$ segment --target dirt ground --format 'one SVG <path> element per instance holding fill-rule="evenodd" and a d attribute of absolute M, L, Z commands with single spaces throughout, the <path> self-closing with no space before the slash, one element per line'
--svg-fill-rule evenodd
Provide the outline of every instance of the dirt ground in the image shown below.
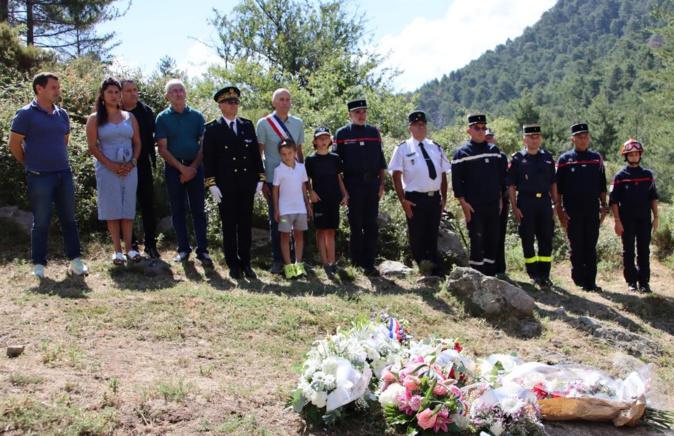
<path fill-rule="evenodd" d="M 518 282 L 537 300 L 536 312 L 526 331 L 512 320 L 490 321 L 468 314 L 461 303 L 442 286 L 417 285 L 417 277 L 369 279 L 358 274 L 353 281 L 346 273 L 333 282 L 317 267 L 312 269 L 308 279 L 290 282 L 260 271 L 258 280 L 233 282 L 221 264 L 211 273 L 192 261 L 184 265 L 163 263 L 155 267 L 113 268 L 101 247 L 89 246 L 91 274 L 84 279 L 66 278 L 64 259 L 56 259 L 47 269 L 48 278 L 39 285 L 31 275 L 25 245 L 3 249 L 0 265 L 0 434 L 295 434 L 300 433 L 381 434 L 385 431 L 378 421 L 359 417 L 334 430 L 306 429 L 300 417 L 286 409 L 286 401 L 297 380 L 297 366 L 313 341 L 346 325 L 358 314 L 373 315 L 384 309 L 410 321 L 413 334 L 420 338 L 431 334 L 462 339 L 467 352 L 477 357 L 496 352 L 515 352 L 523 358 L 553 363 L 574 362 L 596 366 L 617 375 L 643 363 L 654 363 L 653 402 L 658 408 L 674 410 L 674 273 L 657 262 L 653 263 L 652 295 L 628 293 L 619 270 L 600 276 L 601 294 L 583 292 L 571 284 L 567 262 L 556 265 L 552 275 L 557 287 L 547 291 L 536 290 L 525 282 L 521 271 L 509 271 L 511 280 Z M 649 434 L 653 428 L 618 431 L 607 425 L 583 426 L 549 425 L 550 434 Z M 635 333 L 634 337 L 617 336 L 617 341 L 590 333 L 579 317 L 588 316 L 605 329 Z M 26 346 L 24 353 L 11 359 L 5 356 L 5 347 L 16 344 Z M 163 251 L 163 259 L 170 259 L 171 252 Z"/>

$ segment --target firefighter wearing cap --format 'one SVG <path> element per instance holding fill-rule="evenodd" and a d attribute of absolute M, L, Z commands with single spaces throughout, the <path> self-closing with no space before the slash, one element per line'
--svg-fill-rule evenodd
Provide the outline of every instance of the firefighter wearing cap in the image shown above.
<path fill-rule="evenodd" d="M 394 187 L 407 219 L 409 239 L 413 258 L 420 267 L 423 260 L 432 263 L 431 274 L 439 274 L 439 265 L 437 249 L 438 234 L 441 214 L 446 202 L 447 188 L 447 179 L 446 174 L 450 169 L 450 164 L 441 146 L 426 137 L 427 131 L 427 119 L 424 111 L 415 111 L 407 115 L 411 137 L 397 146 L 394 151 L 388 168 L 392 175 Z"/>
<path fill-rule="evenodd" d="M 495 264 L 498 246 L 499 232 L 499 216 L 502 205 L 502 194 L 505 185 L 507 161 L 497 146 L 486 142 L 485 134 L 487 120 L 484 114 L 470 114 L 468 118 L 468 133 L 471 138 L 456 151 L 451 163 L 453 194 L 460 202 L 468 228 L 471 246 L 469 264 L 473 268 L 487 275 L 495 275 Z"/>
<path fill-rule="evenodd" d="M 561 225 L 566 229 L 570 245 L 570 254 L 572 266 L 572 278 L 575 284 L 587 291 L 602 291 L 596 284 L 597 260 L 596 246 L 598 239 L 600 225 L 608 211 L 605 169 L 601 155 L 589 149 L 590 137 L 588 125 L 584 123 L 571 125 L 571 139 L 575 148 L 564 153 L 558 158 L 556 179 L 560 202 L 557 206 L 557 210 Z"/>
<path fill-rule="evenodd" d="M 649 251 L 651 232 L 657 230 L 658 222 L 658 215 L 657 194 L 653 172 L 640 166 L 641 157 L 644 150 L 642 144 L 631 138 L 621 146 L 621 153 L 627 164 L 613 178 L 610 202 L 615 220 L 615 233 L 621 237 L 623 245 L 623 272 L 630 291 L 652 292 L 649 285 L 650 274 Z M 637 265 L 635 268 L 635 240 Z M 654 218 L 651 223 L 651 212 Z"/>
<path fill-rule="evenodd" d="M 378 272 L 374 266 L 377 248 L 378 230 L 377 221 L 379 202 L 384 193 L 384 185 L 387 167 L 383 152 L 380 131 L 375 127 L 367 124 L 367 100 L 352 100 L 347 105 L 349 113 L 350 123 L 338 129 L 335 134 L 334 150 L 342 159 L 344 183 L 349 196 L 348 217 L 350 228 L 350 241 L 351 261 L 355 266 L 362 267 L 367 275 L 376 276 Z"/>
<path fill-rule="evenodd" d="M 523 141 L 526 148 L 513 154 L 511 160 L 508 173 L 509 191 L 509 197 L 514 216 L 519 225 L 518 230 L 522 243 L 525 267 L 528 275 L 538 285 L 544 287 L 551 286 L 550 276 L 554 222 L 552 206 L 553 202 L 557 202 L 557 192 L 555 178 L 555 163 L 551 154 L 541 149 L 541 130 L 539 125 L 532 124 L 523 126 Z M 538 245 L 538 252 L 535 248 L 535 241 Z"/>
<path fill-rule="evenodd" d="M 205 184 L 214 200 L 219 206 L 223 237 L 223 249 L 230 276 L 237 280 L 244 275 L 251 279 L 256 277 L 250 263 L 250 253 L 252 234 L 252 216 L 254 196 L 264 180 L 264 172 L 254 125 L 250 120 L 238 116 L 240 97 L 240 90 L 233 86 L 227 86 L 215 93 L 214 99 L 218 104 L 222 116 L 206 124 L 203 142 L 205 178 Z"/>
<path fill-rule="evenodd" d="M 507 179 L 504 185 L 504 190 L 502 194 L 502 206 L 499 218 L 499 235 L 497 251 L 496 253 L 495 272 L 497 276 L 501 275 L 505 275 L 506 271 L 505 254 L 505 243 L 509 211 L 509 193 Z M 495 133 L 492 129 L 487 128 L 485 135 L 486 141 L 491 144 L 497 145 Z M 507 162 L 507 155 L 501 151 L 502 156 Z"/>

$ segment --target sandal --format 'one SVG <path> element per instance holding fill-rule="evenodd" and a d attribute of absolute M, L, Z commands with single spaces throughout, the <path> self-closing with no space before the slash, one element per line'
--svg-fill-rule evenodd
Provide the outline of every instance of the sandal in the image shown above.
<path fill-rule="evenodd" d="M 135 250 L 129 250 L 126 255 L 127 259 L 128 259 L 134 262 L 139 262 L 143 259 L 142 258 L 139 252 Z"/>
<path fill-rule="evenodd" d="M 126 259 L 125 259 L 124 255 L 120 252 L 115 252 L 112 257 L 113 264 L 119 266 L 124 264 Z"/>

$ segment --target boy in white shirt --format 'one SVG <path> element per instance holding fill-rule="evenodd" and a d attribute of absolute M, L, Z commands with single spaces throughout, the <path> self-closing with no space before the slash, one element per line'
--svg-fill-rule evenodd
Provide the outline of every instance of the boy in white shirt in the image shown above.
<path fill-rule="evenodd" d="M 307 188 L 308 177 L 304 165 L 296 160 L 297 151 L 295 142 L 291 139 L 285 139 L 278 144 L 281 161 L 274 171 L 273 190 L 274 218 L 278 224 L 278 230 L 280 234 L 280 242 L 284 266 L 284 274 L 287 279 L 305 276 L 306 272 L 302 262 L 303 246 L 303 233 L 308 227 L 307 217 L 313 216 Z M 295 263 L 292 263 L 290 255 L 290 235 L 292 231 L 295 243 Z"/>

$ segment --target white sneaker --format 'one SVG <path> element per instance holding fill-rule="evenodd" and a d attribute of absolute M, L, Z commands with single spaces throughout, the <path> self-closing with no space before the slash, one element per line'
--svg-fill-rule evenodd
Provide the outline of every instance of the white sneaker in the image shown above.
<path fill-rule="evenodd" d="M 89 270 L 87 266 L 80 257 L 71 260 L 68 271 L 70 273 L 79 276 L 84 275 L 88 275 Z"/>
<path fill-rule="evenodd" d="M 112 260 L 114 265 L 122 265 L 126 262 L 126 258 L 123 253 L 119 252 L 115 252 L 112 256 Z"/>
<path fill-rule="evenodd" d="M 41 264 L 35 264 L 33 268 L 33 272 L 32 273 L 36 278 L 40 279 L 44 279 L 45 277 L 45 266 Z"/>
<path fill-rule="evenodd" d="M 129 260 L 135 262 L 139 262 L 142 260 L 141 256 L 139 252 L 135 250 L 131 250 L 127 252 L 127 260 Z"/>

